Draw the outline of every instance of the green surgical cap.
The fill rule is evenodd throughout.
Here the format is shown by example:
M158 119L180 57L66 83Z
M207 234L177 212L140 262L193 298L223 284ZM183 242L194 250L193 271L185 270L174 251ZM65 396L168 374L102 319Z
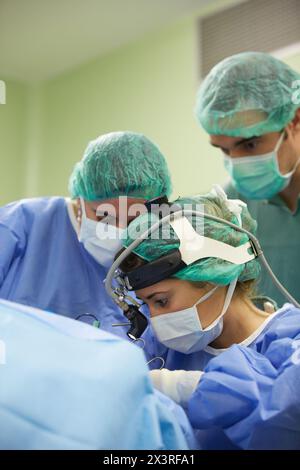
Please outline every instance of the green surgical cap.
M300 74L284 63L268 54L257 52L245 52L227 58L216 65L210 72L200 86L198 93L196 107L196 116L203 128L211 135L225 135L235 137L249 137L282 130L293 118L296 110L300 107L299 99L296 99L296 90L299 89L300 83L295 82L300 79Z
M169 196L171 192L171 179L165 158L155 144L142 134L127 131L125 132L114 132L100 136L89 143L84 153L82 160L75 165L69 181L69 188L72 198L81 197L89 201L116 198L120 196L128 196L137 198L150 199L163 195Z
M172 277L190 281L203 281L223 285L227 285L236 278L242 282L256 279L260 272L260 263L255 259L241 265L237 265L217 258L209 257L197 261L176 273ZM169 224L164 224L159 231L155 232L155 237L147 238L134 250L135 254L147 261L152 261L165 255L169 252L179 247L179 239ZM196 216L186 216L198 233L213 239L221 241L235 247L248 242L248 236L222 223ZM189 209L196 209L209 214L217 216L238 225L238 218L228 209L227 202L213 191L207 195L176 200L176 204ZM147 213L138 217L131 222L127 230L127 238L123 240L124 247L128 245L158 220L158 215ZM251 217L245 205L242 209L241 215L242 227L255 234L257 224Z

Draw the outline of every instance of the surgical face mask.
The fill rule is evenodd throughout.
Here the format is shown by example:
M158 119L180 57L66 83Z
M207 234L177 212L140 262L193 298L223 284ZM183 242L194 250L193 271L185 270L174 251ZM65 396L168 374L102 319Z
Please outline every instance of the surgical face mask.
M80 197L82 212L81 226L78 239L83 244L85 248L99 264L105 267L111 266L114 260L115 255L122 248L122 235L125 230L112 225L87 218L85 208L84 200Z
M280 137L273 151L268 153L257 156L249 156L238 158L231 158L225 155L224 158L224 166L230 175L237 190L248 199L268 199L282 191L288 186L300 160L298 160L292 171L284 175L280 172L278 162L278 151L284 136L284 131Z
M180 311L159 315L151 318L151 323L154 331L159 341L167 347L185 354L188 354L203 350L206 346L219 337L223 329L223 317L227 310L231 301L237 281L237 278L229 284L222 310L220 314L211 325L203 329L199 316L197 306L212 296L218 287L215 287L201 298L191 307Z

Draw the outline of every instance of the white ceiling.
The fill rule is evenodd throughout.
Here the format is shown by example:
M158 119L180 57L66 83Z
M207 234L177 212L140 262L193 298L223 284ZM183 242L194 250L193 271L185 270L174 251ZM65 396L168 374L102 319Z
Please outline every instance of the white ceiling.
M212 0L0 0L0 77L29 81L39 81L55 76L65 71L106 53L124 44L135 40L147 33L160 28L198 10Z

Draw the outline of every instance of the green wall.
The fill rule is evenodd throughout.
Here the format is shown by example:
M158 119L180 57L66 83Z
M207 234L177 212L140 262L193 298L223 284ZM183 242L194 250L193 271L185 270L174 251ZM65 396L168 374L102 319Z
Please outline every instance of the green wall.
M22 84L5 80L2 78L5 82L6 88L6 104L0 104L0 204L6 202L23 197L25 192L24 179L24 174L26 166L27 131L26 127L28 120L27 121L28 102L27 87Z
M50 82L45 86L44 95L45 103L43 153L38 193L52 194L56 193L65 194L68 177L75 162L80 159L87 142L100 134L116 130L132 130L144 133L157 143L167 158L173 175L175 194L205 191L215 179L223 181L223 170L216 157L210 154L210 160L204 168L202 154L207 151L206 139L198 127L193 114L193 110L197 85L197 72L196 33L193 20L188 20L165 31L147 38L137 43L118 50L110 55Z
M144 133L158 144L167 158L173 177L175 195L207 191L213 182L224 180L224 172L216 151L210 151L204 132L199 129L193 114L194 104L198 81L197 70L196 28L194 18L190 18L166 29L148 36L136 43L123 47L104 57L42 84L29 86L7 83L9 97L7 104L0 107L0 145L1 165L5 167L1 175L2 189L0 195L0 204L21 197L29 197L42 195L67 194L68 177L75 162L79 160L88 141L103 133L115 130L131 130ZM209 153L209 162L202 158ZM12 182L10 174L17 175Z

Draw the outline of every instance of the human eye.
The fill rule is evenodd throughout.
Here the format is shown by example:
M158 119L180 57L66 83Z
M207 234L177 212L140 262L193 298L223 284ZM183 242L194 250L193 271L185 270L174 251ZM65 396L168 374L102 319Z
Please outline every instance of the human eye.
M166 307L168 303L168 299L166 298L159 298L154 300L154 306L157 308L164 308Z
M222 153L227 156L230 156L230 150L229 150L225 148L221 148Z
M117 220L116 219L115 217L106 211L102 212L97 211L97 215L98 221L100 221L107 224L108 225L116 225Z
M259 139L253 139L248 141L247 141L243 143L243 147L246 151L250 151L251 152L257 150L257 148L259 144Z

